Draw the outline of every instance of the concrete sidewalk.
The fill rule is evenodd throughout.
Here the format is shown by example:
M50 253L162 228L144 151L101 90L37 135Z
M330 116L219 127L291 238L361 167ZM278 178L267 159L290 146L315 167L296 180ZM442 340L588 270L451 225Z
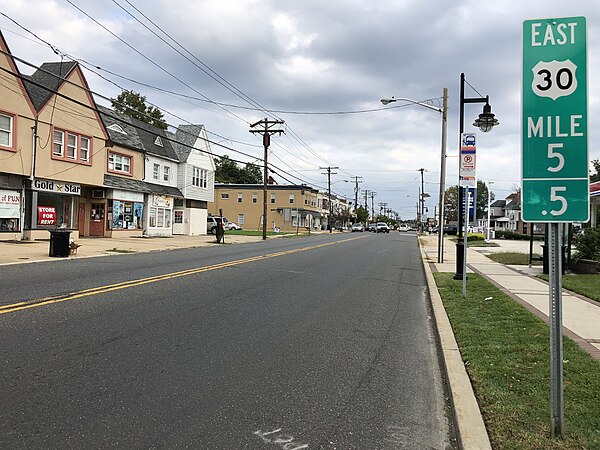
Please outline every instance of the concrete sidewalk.
M549 288L547 283L534 276L542 273L542 266L507 266L495 262L484 255L495 252L512 252L529 253L529 241L516 241L494 240L498 247L469 247L467 258L468 272L476 272L484 276L522 305L548 323L549 299ZM581 347L595 358L600 360L600 303L588 299L580 295L563 290L563 325L564 333L578 343ZM444 263L437 264L437 236L431 235L419 237L425 256L425 262L429 263L434 271L455 273L455 257L456 253L455 242L446 237L444 244ZM534 253L541 254L540 242L535 242Z
M209 234L200 236L188 236L176 235L168 237L156 237L94 238L79 238L76 242L82 246L78 248L77 254L68 257L72 259L126 253L136 253L210 246L217 245L215 236ZM67 258L49 257L49 239L39 241L0 241L0 265L30 262L63 260ZM250 236L225 234L225 244L253 242L258 242L262 240L262 236Z

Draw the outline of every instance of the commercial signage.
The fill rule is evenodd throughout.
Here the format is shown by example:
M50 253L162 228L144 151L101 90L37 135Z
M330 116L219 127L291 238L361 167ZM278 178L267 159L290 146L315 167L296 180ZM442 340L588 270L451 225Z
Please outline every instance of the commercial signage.
M172 206L172 197L164 195L153 195L152 200L152 206L160 207L165 208L171 208Z
M8 219L9 218L20 218L20 203L21 197L19 191L5 190L0 190L0 218Z
M522 206L523 220L539 222L587 222L589 217L589 185L588 170L589 162L588 139L586 22L584 17L530 20L523 22L522 125Z
M38 206L38 225L56 225L56 208L52 207Z
M77 195L81 195L81 187L79 184L71 183L67 183L60 181L49 180L41 179L35 179L32 185L34 190L41 191L57 193L62 194Z
M463 133L461 136L460 159L459 176L459 185L462 187L476 187L476 137L475 133Z

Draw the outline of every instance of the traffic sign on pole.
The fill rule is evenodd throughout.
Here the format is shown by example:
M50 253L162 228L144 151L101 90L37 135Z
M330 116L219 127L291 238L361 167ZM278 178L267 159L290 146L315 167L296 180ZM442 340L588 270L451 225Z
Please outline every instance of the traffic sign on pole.
M461 138L460 154L459 177L459 185L462 187L476 187L476 133L462 133Z
M588 138L586 21L584 17L544 19L524 21L523 26L522 139L522 215L525 222L587 222L589 218L589 178L588 171L589 161Z

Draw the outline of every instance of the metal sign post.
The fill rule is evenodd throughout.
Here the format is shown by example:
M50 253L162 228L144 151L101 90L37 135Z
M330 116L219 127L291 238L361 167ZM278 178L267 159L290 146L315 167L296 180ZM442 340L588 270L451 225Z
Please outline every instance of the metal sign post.
M550 359L551 409L551 420L552 436L561 436L563 432L564 411L563 402L563 357L562 334L562 255L561 248L562 238L561 234L562 224L552 222L549 227L549 282L550 304Z
M469 222L470 202L471 197L469 188L464 189L465 196L464 203L465 207L464 228L463 265L463 269L462 290L462 294L463 298L466 298L467 280L467 261L468 239L468 226Z
M589 218L589 185L588 166L589 162L588 141L586 21L584 17L530 20L523 22L522 143L522 212L524 222L549 222L548 260L549 266L549 283L551 426L552 437L560 437L563 432L563 367L562 342L562 224L572 222L587 222Z

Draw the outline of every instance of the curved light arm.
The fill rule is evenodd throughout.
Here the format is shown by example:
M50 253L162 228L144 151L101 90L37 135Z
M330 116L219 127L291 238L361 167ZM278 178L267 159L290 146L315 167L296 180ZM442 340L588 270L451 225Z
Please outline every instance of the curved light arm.
M380 100L383 105L387 105L391 103L399 101L403 101L422 106L429 109L442 113L443 112L441 108L439 108L429 105L425 103L406 98L398 98L393 97L389 98L384 98Z

